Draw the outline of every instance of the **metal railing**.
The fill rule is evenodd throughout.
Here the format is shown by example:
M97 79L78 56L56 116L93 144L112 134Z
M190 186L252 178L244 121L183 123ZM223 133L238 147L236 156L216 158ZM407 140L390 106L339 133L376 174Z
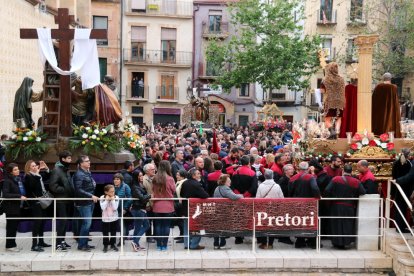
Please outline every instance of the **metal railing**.
M128 85L126 86L127 96L127 100L148 100L149 94L149 86L145 85L144 86L134 85Z
M156 89L156 97L157 101L178 101L179 97L179 92L178 94L179 89L178 87L172 86L157 86Z
M204 21L202 22L203 28L203 36L208 37L219 37L223 36L224 37L229 35L229 23L227 22L222 21L212 26L211 27L208 21Z
M338 10L334 9L330 12L324 13L323 10L317 10L317 24L320 25L330 25L337 24L337 11Z
M409 232L413 238L414 237L414 233L408 222L405 217L405 215L401 210L397 203L393 200L391 198L391 184L393 184L397 189L397 190L401 195L411 212L413 211L413 207L410 201L407 197L399 184L394 180L389 180L387 184L387 191L386 206L385 219L387 220L386 225L388 229L391 221L393 222L397 229L404 242L411 254L414 259L414 254L413 250L407 240L405 236L403 235L402 230L395 220L391 218L390 213L391 208L391 204L392 202L397 211L403 220L405 225L409 231Z
M134 49L124 48L123 51L124 61L127 62L139 63L152 64L179 65L184 65L191 66L192 60L192 52L187 52L172 50L162 50Z

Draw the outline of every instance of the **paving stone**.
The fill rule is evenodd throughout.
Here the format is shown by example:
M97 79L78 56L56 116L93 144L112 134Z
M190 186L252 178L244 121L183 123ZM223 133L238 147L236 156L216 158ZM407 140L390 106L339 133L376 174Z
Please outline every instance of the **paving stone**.
M61 269L61 261L67 253L58 253L53 256L52 254L38 254L32 261L32 271L60 271Z
M309 256L310 262L310 267L313 268L337 268L338 266L338 261L337 257L333 255L330 251L321 251L318 253L313 250L312 251L308 250L305 250L305 253Z
M176 251L174 252L175 258L175 269L201 269L202 267L202 259L201 252L199 251L189 251L188 253L185 249L185 251Z
M227 250L217 250L215 251L205 251L201 252L202 258L202 267L203 269L212 268L219 268L226 269L230 268L230 263L229 256Z
M118 270L119 264L119 253L113 252L109 252L107 253L94 253L90 261L90 269L93 270Z
M309 257L303 250L299 249L289 249L285 250L281 250L280 252L284 260L284 268L310 268L310 259ZM314 252L316 253L316 249Z
M256 257L254 253L250 251L232 250L228 250L228 254L230 262L230 267L231 269L236 268L256 268Z
M73 251L64 256L66 257L61 260L61 270L90 270L90 261L93 255L93 253L86 253Z
M119 256L119 270L134 270L147 269L147 251L143 251L139 252L129 252L124 255Z
M18 252L20 253L12 253L2 254L1 259L1 272L6 272L31 271L32 261L37 255L37 253L27 253L23 255L22 256L22 252Z
M174 269L174 250L173 252L171 248L167 251L156 251L153 249L150 251L148 251L147 258L147 269Z
M391 257L385 255L380 252L366 251L358 251L358 255L359 254L364 257L365 263L365 268L392 268L393 266L393 261Z
M338 258L338 268L346 268L361 269L365 267L365 262L363 256L362 256L355 250L344 250L340 251L336 250L331 250L332 254Z
M257 268L283 268L283 258L281 254L280 254L278 250L259 250L254 254L256 257L256 264Z

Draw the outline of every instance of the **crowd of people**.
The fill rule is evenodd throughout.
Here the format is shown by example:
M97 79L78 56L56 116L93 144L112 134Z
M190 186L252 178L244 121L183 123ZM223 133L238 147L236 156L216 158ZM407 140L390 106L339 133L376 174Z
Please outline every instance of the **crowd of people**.
M72 247L65 240L71 216L73 236L77 239L77 250L90 251L96 247L88 243L94 209L100 207L102 216L103 251L118 251L118 247L128 239L132 229L131 244L133 251L142 251L147 249L141 238L145 234L146 242L155 242L157 250L164 251L168 249L168 241L171 228L178 227L181 234L173 240L192 250L201 250L206 248L200 244L203 236L188 232L188 198L227 198L233 200L252 198L356 198L367 193L378 193L378 186L366 160L359 161L357 167L359 174L354 177L351 164L344 164L340 156L333 156L328 164L322 164L315 159L297 161L289 139L289 130L279 133L263 131L255 133L247 127L226 128L209 133L205 132L201 134L196 129L173 126L156 126L155 131L140 129L144 142L142 158L134 163L126 160L123 171L114 172L113 183L105 185L102 194L98 194L96 183L90 169L91 163L88 156L82 155L77 158L77 170L71 174L69 168L73 157L70 151L62 151L53 169L49 169L43 161L27 160L23 177L16 163L7 163L2 187L3 197L7 199L3 204L6 217L6 251L20 252L15 240L22 208L30 208L33 219L32 232L33 240L31 250L41 252L50 245L45 243L43 236L44 226L49 210L53 204L42 198L49 194L56 198L57 233L56 250L65 252ZM345 249L353 246L355 231L356 219L322 219L321 235L335 235L331 240L333 247ZM330 200L319 202L319 215L326 217L355 217L357 200ZM259 249L272 249L275 241L290 244L296 248L316 247L316 238L268 236L258 237ZM228 249L226 241L229 237L214 237L214 249ZM410 172L411 166L403 173L395 165L400 177ZM235 244L244 243L244 237L235 237ZM117 238L117 231L123 230L123 238Z

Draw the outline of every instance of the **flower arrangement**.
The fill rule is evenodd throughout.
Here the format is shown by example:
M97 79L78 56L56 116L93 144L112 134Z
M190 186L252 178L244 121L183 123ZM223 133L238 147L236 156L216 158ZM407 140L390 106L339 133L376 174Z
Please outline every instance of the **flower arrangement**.
M364 133L366 134L360 134L356 133L353 137L352 139L352 143L350 144L350 148L346 156L350 156L364 147L379 147L387 153L392 156L395 156L396 152L395 151L395 146L394 144L387 133L382 134L378 137L377 137L372 134Z
M142 154L142 148L141 139L136 130L135 126L130 122L129 122L124 125L124 131L121 140L122 146L127 150L128 150L135 155L134 156L138 159L140 159Z
M252 122L250 125L251 128L255 131L261 131L265 130L269 131L282 132L285 128L286 124L284 120L283 119L281 120L270 118L266 121L262 122Z
M5 141L6 149L6 155L9 156L9 159L16 159L22 154L25 159L36 156L40 156L46 152L48 148L48 144L44 141L47 135L28 128L16 128L13 132L10 140Z
M86 126L81 126L73 125L73 133L74 137L70 141L69 146L72 150L81 148L86 154L104 152L116 152L120 150L121 146L116 136L110 131L113 125L103 126L98 123L97 123Z

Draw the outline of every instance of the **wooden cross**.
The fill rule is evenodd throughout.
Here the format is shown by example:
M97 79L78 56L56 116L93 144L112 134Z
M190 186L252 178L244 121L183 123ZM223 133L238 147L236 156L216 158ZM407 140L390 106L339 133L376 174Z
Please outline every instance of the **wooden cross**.
M70 59L71 53L70 42L74 37L75 30L70 28L70 23L74 21L74 16L69 14L68 8L59 8L57 17L55 15L55 23L59 25L59 29L51 29L51 38L59 40L59 51L58 64L61 69L66 71L70 70ZM60 107L60 135L66 137L72 136L72 115L70 75L60 75L60 90L59 95L60 99L59 103ZM20 29L20 39L36 39L38 38L36 29ZM107 39L107 29L92 29L90 36L91 39Z

